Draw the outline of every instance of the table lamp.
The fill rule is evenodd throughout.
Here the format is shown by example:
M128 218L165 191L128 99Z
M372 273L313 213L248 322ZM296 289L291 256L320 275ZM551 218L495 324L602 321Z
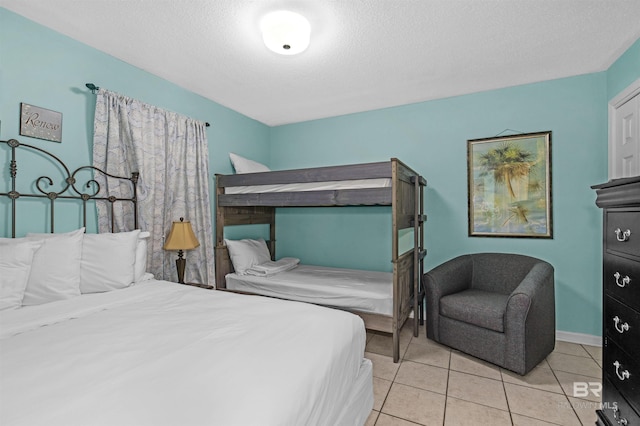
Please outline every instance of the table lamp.
M183 256L183 250L188 250L197 248L200 245L194 233L190 222L181 217L179 221L173 221L171 229L164 246L164 250L169 250L173 251L178 250L178 259L176 259L176 263L178 278L178 283L184 284L184 277L186 265L186 260Z

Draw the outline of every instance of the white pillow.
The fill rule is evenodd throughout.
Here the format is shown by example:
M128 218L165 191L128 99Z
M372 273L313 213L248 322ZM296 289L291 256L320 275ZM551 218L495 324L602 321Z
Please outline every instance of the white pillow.
M22 302L29 277L34 254L42 245L42 243L27 240L23 238L18 239L0 238L0 310L21 308Z
M85 227L72 232L57 234L27 234L26 240L42 242L42 247L35 253L29 278L22 303L24 305L37 305L63 299L68 299L80 295L80 263L82 252L83 238Z
M80 290L83 294L109 291L129 287L135 280L136 253L140 230L136 230L128 232L93 234L86 234L84 238L80 271Z
M151 280L155 278L153 274L148 272L146 272L142 275L141 279L137 282L141 282Z
M138 237L136 251L135 267L134 278L134 282L142 281L147 268L147 257L148 239L150 236L150 232L146 231L141 231Z
M247 270L253 266L258 265L271 260L270 254L265 241L262 239L254 240L250 239L236 240L229 240L225 239L225 243L228 249L229 253L235 272L241 275L245 275Z
M251 173L272 171L268 167L260 163L245 158L233 153L230 153L229 156L235 170L237 174Z

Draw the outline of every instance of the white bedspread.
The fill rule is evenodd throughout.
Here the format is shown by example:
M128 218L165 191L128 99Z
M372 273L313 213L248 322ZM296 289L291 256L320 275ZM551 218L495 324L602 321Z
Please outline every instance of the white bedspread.
M306 304L207 290L158 281L149 281L129 288L0 313L0 425L119 425L221 425L334 425L356 378L364 354L365 334L362 320L356 315Z
M225 275L227 288L287 299L347 309L355 309L363 312L387 315L393 315L393 274L386 272L358 270L308 265L298 265L295 269L264 277L241 275L234 273Z

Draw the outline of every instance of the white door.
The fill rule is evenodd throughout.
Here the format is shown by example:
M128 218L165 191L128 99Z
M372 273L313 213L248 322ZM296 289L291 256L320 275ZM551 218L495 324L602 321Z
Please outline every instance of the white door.
M610 117L610 163L609 174L611 179L627 177L640 175L640 94L637 89L633 90L626 90L622 93L627 95L618 98L617 103L612 102L610 106L612 107Z

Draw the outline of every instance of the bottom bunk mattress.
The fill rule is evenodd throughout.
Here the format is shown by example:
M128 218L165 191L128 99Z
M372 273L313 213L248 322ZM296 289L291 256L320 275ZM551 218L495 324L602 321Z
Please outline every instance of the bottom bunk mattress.
M299 265L295 268L266 277L247 275L241 275L234 273L226 275L226 285L227 289L252 293L285 299L305 302L343 309L357 310L362 312L392 316L393 312L393 274L388 272L370 271L307 265Z
M353 314L311 305L260 297L250 297L153 280L124 289L80 296L70 299L0 313L0 425L240 425L363 425L373 405L371 363L363 358L366 336L362 320Z

